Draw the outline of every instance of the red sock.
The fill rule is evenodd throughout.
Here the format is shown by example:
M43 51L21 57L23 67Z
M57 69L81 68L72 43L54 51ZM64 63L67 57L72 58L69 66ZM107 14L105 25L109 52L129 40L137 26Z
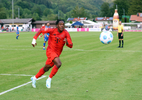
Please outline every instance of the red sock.
M53 67L49 76L51 78L57 73L58 69L56 65L53 66L55 67Z
M34 76L37 78L41 77L44 73L45 73L44 68L45 67L41 68L37 74Z

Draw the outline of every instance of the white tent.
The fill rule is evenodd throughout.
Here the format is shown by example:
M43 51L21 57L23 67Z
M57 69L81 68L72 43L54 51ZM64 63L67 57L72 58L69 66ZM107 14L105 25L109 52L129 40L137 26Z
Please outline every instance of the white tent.
M89 20L82 20L81 22L83 23L85 27L90 28L100 28L100 24Z
M65 26L71 26L71 24L70 23L66 23Z

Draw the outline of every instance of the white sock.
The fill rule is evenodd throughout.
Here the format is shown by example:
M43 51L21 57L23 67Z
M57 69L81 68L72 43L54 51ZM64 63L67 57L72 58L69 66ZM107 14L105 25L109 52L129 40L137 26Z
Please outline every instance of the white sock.
M47 80L51 81L53 79L49 77L48 78Z
M33 79L36 80L38 79L34 76Z

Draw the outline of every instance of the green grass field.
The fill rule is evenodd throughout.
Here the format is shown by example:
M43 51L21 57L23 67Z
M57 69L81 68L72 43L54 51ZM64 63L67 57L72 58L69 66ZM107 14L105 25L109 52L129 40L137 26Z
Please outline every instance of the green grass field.
M37 45L34 49L31 45L32 39L35 33L31 32L21 32L20 35L19 40L16 40L16 33L0 33L0 95L0 100L142 100L142 45L142 33L138 32L124 32L124 48L117 48L118 44L117 33L113 32L114 37L113 42L108 45L105 45L100 42L99 39L100 32L70 32L74 45L72 50L65 46L60 58L62 62L62 65L57 74L53 77L52 81L52 85L50 89L46 89L45 82L51 70L49 72L45 73L46 77L39 80L37 80L37 89L32 88L30 81L30 77L38 72L40 68L44 66L46 59L45 51L42 50L43 40L42 38L37 40ZM15 89L12 88L19 86L19 88ZM22 86L20 85L27 83L26 85ZM8 90L13 89L10 91Z

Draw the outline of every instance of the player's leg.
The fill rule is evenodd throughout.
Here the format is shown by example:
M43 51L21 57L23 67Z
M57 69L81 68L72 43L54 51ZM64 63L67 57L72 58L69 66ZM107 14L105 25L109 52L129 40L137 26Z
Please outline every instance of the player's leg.
M122 45L122 49L124 44L123 37L123 36L121 36Z
M55 57L57 58L54 58L53 63L54 61L54 67L53 67L49 76L46 82L46 86L47 88L51 88L51 81L53 76L57 73L59 68L60 68L61 64L60 58L59 57Z
M18 39L18 35L16 31L16 39Z
M45 49L45 47L47 39L45 38L44 37L43 49L44 51Z
M19 32L16 32L17 36L16 37L17 40L19 36Z
M38 73L33 77L31 77L32 83L32 85L35 89L36 87L36 80L40 77L51 68L54 64L54 63L50 65L46 65L40 69Z
M53 60L54 64L54 67L53 67L51 72L49 76L51 78L56 74L61 65L61 61L60 61L59 57L57 57Z
M19 32L18 30L17 35L19 38Z
M32 85L35 89L36 87L36 80L40 77L51 68L54 64L50 58L52 58L50 56L52 55L47 55L47 57L49 57L46 61L46 62L45 66L41 68L37 74L33 77L31 77L32 83ZM51 54L53 53L48 53Z
M123 48L124 43L123 38L122 40L121 38L122 44L121 48Z
M122 34L118 33L119 44L118 48L120 48L121 44L121 40L120 39L121 35Z

